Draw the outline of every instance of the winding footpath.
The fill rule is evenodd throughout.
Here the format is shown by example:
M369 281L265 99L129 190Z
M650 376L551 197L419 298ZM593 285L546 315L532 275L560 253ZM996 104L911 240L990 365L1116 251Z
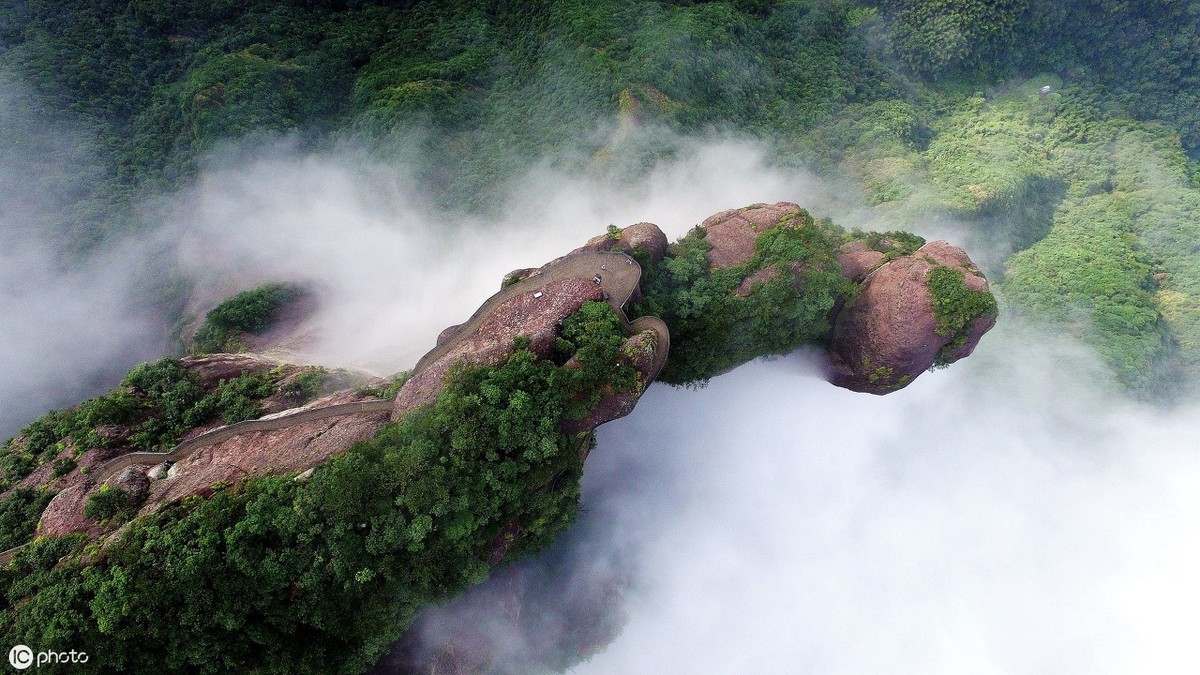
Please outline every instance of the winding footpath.
M425 354L413 369L414 376L436 361L459 342L474 334L481 323L503 302L522 293L536 293L552 281L569 278L599 279L599 284L626 331L631 335L648 330L655 331L657 341L655 369L651 376L656 377L665 363L669 347L669 331L665 323L657 317L641 317L630 323L624 311L624 306L638 287L642 272L639 264L625 253L582 251L559 258L492 296L444 342ZM131 466L160 464L164 462L176 463L198 450L224 441L243 433L279 430L303 422L367 412L384 412L393 410L394 400L360 401L316 408L297 408L256 419L219 427L182 442L169 452L133 452L114 458L101 466L90 480L99 483ZM0 552L0 565L6 565L26 544Z

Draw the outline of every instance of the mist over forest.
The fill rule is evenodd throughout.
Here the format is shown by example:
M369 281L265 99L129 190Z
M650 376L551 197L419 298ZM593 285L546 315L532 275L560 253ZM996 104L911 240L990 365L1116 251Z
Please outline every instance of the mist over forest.
M100 672L435 672L1192 673L1196 666L1200 405L1200 2L799 0L540 2L220 2L189 6L155 0L21 1L0 6L0 433L0 548L25 546L0 568L0 626L10 646L89 652L92 661L62 668ZM646 295L679 267L701 221L728 208L790 202L848 241L872 231L960 245L988 279L1000 318L970 356L877 397L829 385L826 331L800 349L674 385L653 382L628 417L572 437L535 405L516 451L504 445L511 426L468 411L495 392L565 407L623 385L586 359L626 339L618 323L579 311L561 320L557 364L525 362L519 341L507 361L456 373L425 412L389 419L316 467L251 472L145 508L98 470L124 452L165 452L197 434L295 407L396 398L421 358L522 268L536 268L618 227L654 222L672 243L665 264L640 258ZM303 288L305 312L275 345L240 323L201 346L221 307L272 288ZM210 383L188 360L259 357L272 365ZM56 535L48 518L73 490L87 490L74 531ZM559 377L573 352L591 389ZM673 324L669 364L688 358Z

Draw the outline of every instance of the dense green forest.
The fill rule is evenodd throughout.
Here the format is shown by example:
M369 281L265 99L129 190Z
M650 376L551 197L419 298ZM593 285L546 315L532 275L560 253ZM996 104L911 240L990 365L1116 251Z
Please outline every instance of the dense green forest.
M33 184L57 161L78 170L50 188L65 206L45 221L46 234L63 243L65 261L154 226L151 199L185 189L205 167L283 140L308 153L350 144L412 168L441 208L485 212L502 204L507 183L538 162L619 182L634 180L679 150L681 139L729 135L761 141L780 167L809 167L858 187L880 229L917 229L937 223L963 223L991 253L986 265L1007 315L1032 317L1094 346L1120 384L1143 399L1168 400L1200 382L1200 1L917 0L537 1L518 3L333 0L178 3L161 0L0 0L0 84L20 92L21 119L0 135L0 157L22 157ZM601 379L595 369L567 370L518 350L506 365L461 370L437 404L328 463L308 483L266 476L133 522L120 542L101 553L81 538L39 541L0 576L7 601L0 624L10 641L62 649L104 641L107 670L223 672L250 664L267 672L361 671L406 627L416 609L481 580L510 519L521 516L524 529L503 560L534 550L570 521L577 505L580 448L556 426ZM72 443L101 442L86 436L110 417L142 423L137 448L169 445L198 421L252 417L265 386L252 378L204 393L169 360L137 368L114 393L33 423L22 446L6 445L0 464L10 484ZM777 288L742 304L727 297L735 272L705 276L703 237L693 234L660 269L649 269L641 312L663 315L681 338L708 336L668 366L667 380L686 383L743 361L750 348L734 339ZM794 331L754 336L775 354L821 335L823 314L844 289L821 242L781 238L749 263L757 267L816 254L809 299L784 318ZM195 350L229 349L290 291L277 288L241 297L209 317ZM614 318L598 305L571 318L563 348L600 364L619 343ZM9 543L25 540L49 495L20 488L0 503L0 535ZM37 120L55 120L75 145L51 144L35 130ZM606 373L607 384L627 388L626 373ZM95 508L119 514L119 495ZM699 311L708 294L723 311ZM707 294L682 293L699 278Z
M921 0L916 2L830 0L706 2L300 2L8 1L0 9L0 73L30 90L31 115L62 119L81 131L81 147L59 152L86 160L55 227L79 251L148 224L137 207L148 194L179 189L221 149L253 147L284 135L308 151L352 141L386 157L402 146L431 194L448 208L481 209L501 203L506 181L546 157L562 167L628 181L674 151L679 137L717 132L748 135L769 144L779 165L808 165L855 181L889 227L908 228L939 218L970 223L996 248L1019 255L993 269L1013 310L1057 322L1097 347L1123 384L1147 397L1168 396L1200 368L1200 264L1191 248L1200 156L1200 10L1195 2ZM18 132L0 140L15 151L31 143Z
M520 342L506 362L496 367L471 366L457 370L434 404L421 408L320 467L309 481L270 475L218 487L211 498L192 497L134 522L118 543L100 554L81 537L41 538L0 573L0 589L9 603L0 618L5 635L15 642L64 651L84 644L96 656L91 667L106 672L224 672L249 667L261 672L310 673L365 669L411 621L418 608L450 597L486 577L491 567L541 548L575 517L584 454L593 437L561 432L561 421L585 416L605 389L628 391L639 385L632 364L613 368L627 335L608 303L587 303L564 321L556 360L541 360ZM101 490L87 506L98 518L120 513L127 506L119 489ZM4 504L3 516L28 510L29 493L18 492ZM167 373L171 362L152 366Z

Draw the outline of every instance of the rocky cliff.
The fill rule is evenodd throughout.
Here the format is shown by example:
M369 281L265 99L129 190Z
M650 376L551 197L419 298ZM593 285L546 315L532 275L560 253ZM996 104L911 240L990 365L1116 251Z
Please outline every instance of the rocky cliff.
M514 271L472 316L445 331L406 377L349 387L346 379L310 391L300 407L294 394L306 370L245 353L154 364L133 372L121 389L5 447L11 455L32 447L79 454L80 463L46 484L59 491L41 516L37 532L43 541L73 532L107 540L99 557L77 548L73 565L120 566L131 580L146 565L147 585L161 584L150 542L176 529L213 528L205 544L219 561L249 512L283 514L256 525L256 539L237 539L239 570L212 569L203 574L254 576L265 598L317 597L320 603L386 603L399 592L417 607L477 583L488 570L544 545L571 520L578 502L578 479L598 426L628 414L651 382L687 383L710 378L753 358L784 354L804 345L826 348L833 384L880 394L903 387L927 369L967 356L997 317L986 281L963 251L943 242L926 243L911 235L846 233L789 202L750 205L714 215L673 245L653 223L612 230L539 268ZM278 631L305 631L306 640L286 640L287 649L351 649L346 658L366 658L345 635L303 623ZM166 614L195 599L185 595L172 600L173 586L146 597ZM319 561L351 552L367 560L340 564L332 573ZM382 639L412 618L360 629ZM129 659L145 657L145 640L127 646ZM462 652L461 664L485 662L487 655ZM310 550L310 554L275 560L279 550ZM186 525L190 513L211 510L198 524ZM111 418L124 420L124 426L87 426ZM243 611L232 595L224 613ZM273 559L266 567L245 561Z

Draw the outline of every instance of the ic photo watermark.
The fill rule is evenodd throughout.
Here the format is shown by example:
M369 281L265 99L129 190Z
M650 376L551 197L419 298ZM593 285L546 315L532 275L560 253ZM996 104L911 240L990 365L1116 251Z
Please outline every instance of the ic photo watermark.
M76 663L86 663L89 657L86 652L73 650L60 652L56 651L45 651L35 652L29 646L18 644L10 649L8 659L11 666L19 670L24 670L32 667L36 668L46 665L54 665Z

